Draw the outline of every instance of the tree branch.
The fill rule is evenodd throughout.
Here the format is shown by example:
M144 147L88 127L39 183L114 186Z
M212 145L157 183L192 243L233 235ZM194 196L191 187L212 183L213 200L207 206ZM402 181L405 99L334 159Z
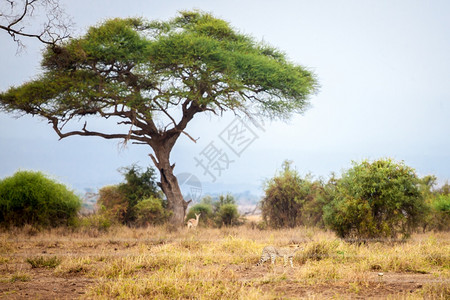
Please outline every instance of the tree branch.
M53 124L53 128L60 138L61 139L71 136L77 135L82 136L96 136L101 137L105 139L118 139L131 140L129 139L135 140L149 144L150 138L129 134L108 134L100 132L86 130L87 122L85 122L83 127L81 131L72 131L63 133L58 126L59 122L58 118L52 117L46 117L50 120L48 121Z
M189 137L195 144L199 139L200 138L195 139L190 135L186 132L184 131L182 131L182 133Z
M25 0L23 5L19 5L19 1L13 0L7 0L10 4L10 13L8 14L4 11L0 11L0 29L6 31L19 46L19 47L23 47L23 45L18 37L36 38L41 42L48 45L54 46L62 40L69 37L69 30L73 25L70 19L60 7L58 0ZM33 17L35 10L44 10L48 22L45 22L39 33L28 32L25 27L13 28L20 25L20 24Z

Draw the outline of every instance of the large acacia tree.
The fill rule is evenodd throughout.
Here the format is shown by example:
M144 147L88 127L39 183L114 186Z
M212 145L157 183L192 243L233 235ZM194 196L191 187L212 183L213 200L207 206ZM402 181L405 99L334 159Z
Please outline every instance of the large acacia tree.
M308 104L308 96L316 90L317 84L314 75L303 67L288 61L283 53L233 29L228 23L209 14L195 11L183 13L168 21L148 21L141 19L112 19L89 29L86 35L63 42L57 47L49 47L44 54L42 65L45 72L37 79L0 94L0 107L7 112L18 112L45 117L61 139L76 135L81 136L96 136L108 139L118 139L151 146L150 156L160 173L160 185L167 198L169 209L173 212L171 222L176 225L182 225L187 204L183 198L176 178L173 173L174 166L169 159L171 151L180 135L184 134L194 140L185 130L188 124L197 113L210 112L219 115L227 111L250 117L288 118L292 113L302 112ZM92 116L103 118L117 123L112 132L92 129L87 120ZM87 121L79 123L80 118Z

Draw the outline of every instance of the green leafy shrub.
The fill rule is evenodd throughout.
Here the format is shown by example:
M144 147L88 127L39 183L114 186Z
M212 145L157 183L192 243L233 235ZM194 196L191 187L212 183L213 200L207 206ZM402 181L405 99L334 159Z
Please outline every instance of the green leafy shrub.
M101 212L98 213L82 217L75 223L75 227L77 228L86 230L95 229L101 232L105 232L108 231L111 226L112 226L114 222L105 214Z
M365 161L359 164L355 163L353 167L344 173L341 179L337 181L332 201L324 209L324 216L326 224L341 237L362 239L383 238L396 238L399 234L404 238L409 236L412 230L416 228L424 216L424 212L426 208L422 194L418 187L420 182L414 170L403 163L397 163L389 159L382 159L373 162Z
M226 225L224 226L238 225L239 223L239 215L237 207L237 205L232 203L228 203L228 204L221 205L217 213L216 214L216 222L218 226L219 226Z
M195 219L195 214L197 214L201 213L201 215L199 219L199 224L203 224L209 226L213 225L213 221L214 217L212 205L207 203L200 203L193 205L189 210L186 216L186 220L193 219Z
M159 198L151 197L141 201L137 203L135 207L136 217L136 224L139 226L150 225L156 225L164 223L170 215L168 211L163 207L163 201Z
M276 176L266 181L264 190L265 195L261 202L262 217L267 225L274 228L293 227L301 225L316 226L323 226L322 219L322 208L328 200L325 187L321 181L313 181L309 174L303 179L296 170L291 168L291 162L284 161L281 172Z
M117 185L103 187L100 189L98 202L104 209L104 213L115 222L128 225L138 226L147 224L147 220L143 219L145 214L152 214L149 209L154 211L153 214L157 214L155 210L159 210L155 206L157 202L161 203L163 210L162 219L158 217L156 223L160 223L161 220L167 218L166 205L166 201L161 199L161 192L156 183L155 174L155 170L149 167L144 171L136 165L123 168L120 170L126 181ZM158 199L158 201L151 201L141 205L139 203L149 199ZM155 222L148 220L151 225ZM153 205L153 208L148 207Z
M73 191L68 190L65 186L50 179L41 172L24 171L20 171L11 176L0 181L0 223L4 226L23 226L27 224L35 226L50 227L70 224L76 216L81 206L81 202L78 196L75 195Z
M446 231L450 230L450 195L438 194L433 199L430 205L429 215L428 219L429 221L428 228L432 230L442 231Z

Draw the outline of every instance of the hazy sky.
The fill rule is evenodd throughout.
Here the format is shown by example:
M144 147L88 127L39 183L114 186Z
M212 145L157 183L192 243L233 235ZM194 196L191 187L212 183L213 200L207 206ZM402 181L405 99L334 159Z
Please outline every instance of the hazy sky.
M76 24L77 35L83 34L88 27L108 18L136 16L165 20L174 17L179 10L201 9L227 21L236 29L283 50L292 61L307 67L316 74L321 86L319 93L311 97L311 108L303 115L296 115L288 123L267 121L258 128L251 124L243 128L245 137L238 142L228 135L238 123L231 114L221 118L206 115L195 119L187 128L190 135L200 139L195 143L183 136L177 143L171 157L176 164L175 174L188 173L198 177L205 191L261 191L261 183L275 174L284 160L289 159L303 176L308 173L326 178L334 171L338 173L351 167L351 160L374 159L389 157L415 168L420 176L435 174L443 184L450 176L450 1L381 0L335 1L245 1L195 1L191 0L167 1L66 0L61 2ZM93 137L74 137L59 141L57 136L45 121L27 116L17 119L0 112L0 178L11 175L19 169L41 170L80 192L86 187L96 188L120 182L122 178L116 169L135 163L145 167L151 164L149 147L133 145L124 148L116 142ZM0 31L0 90L23 83L39 74L42 44L26 39L27 49L16 56L16 46L5 32ZM209 173L196 163L213 150L228 157L230 163L220 172L210 168Z

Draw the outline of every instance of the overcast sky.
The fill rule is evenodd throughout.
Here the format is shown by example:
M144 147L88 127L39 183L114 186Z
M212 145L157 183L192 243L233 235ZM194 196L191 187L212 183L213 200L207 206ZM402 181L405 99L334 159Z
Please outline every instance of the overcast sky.
M351 167L351 161L389 157L413 167L420 176L435 174L442 185L450 176L450 1L382 0L336 1L258 1L254 0L202 1L186 0L180 1L66 0L61 2L76 25L76 36L85 33L87 28L108 18L136 16L164 20L174 17L179 10L201 9L227 21L236 29L285 52L291 61L305 66L317 75L321 87L319 93L311 97L311 107L302 115L296 115L288 122L266 122L259 127L246 122L245 137L240 144L230 140L229 134L235 125L243 126L229 114L224 117L201 116L188 125L187 132L199 141L195 143L183 136L179 139L170 159L176 163L175 174L186 173L193 174L201 181L204 191L237 192L248 190L259 193L262 189L262 182L275 174L285 159L291 160L302 176L308 173L326 178L333 172L339 173ZM18 119L0 112L0 178L11 175L18 170L41 170L78 191L88 187L95 188L120 182L122 178L116 169L136 163L144 167L151 165L150 148L131 144L124 148L116 142L93 137L74 137L58 141L57 135L44 120L25 116ZM0 91L12 85L18 85L39 75L42 45L32 40L24 40L27 48L17 55L16 46L5 32L0 31ZM212 148L228 156L230 163L219 173L215 170L203 168L198 164Z

